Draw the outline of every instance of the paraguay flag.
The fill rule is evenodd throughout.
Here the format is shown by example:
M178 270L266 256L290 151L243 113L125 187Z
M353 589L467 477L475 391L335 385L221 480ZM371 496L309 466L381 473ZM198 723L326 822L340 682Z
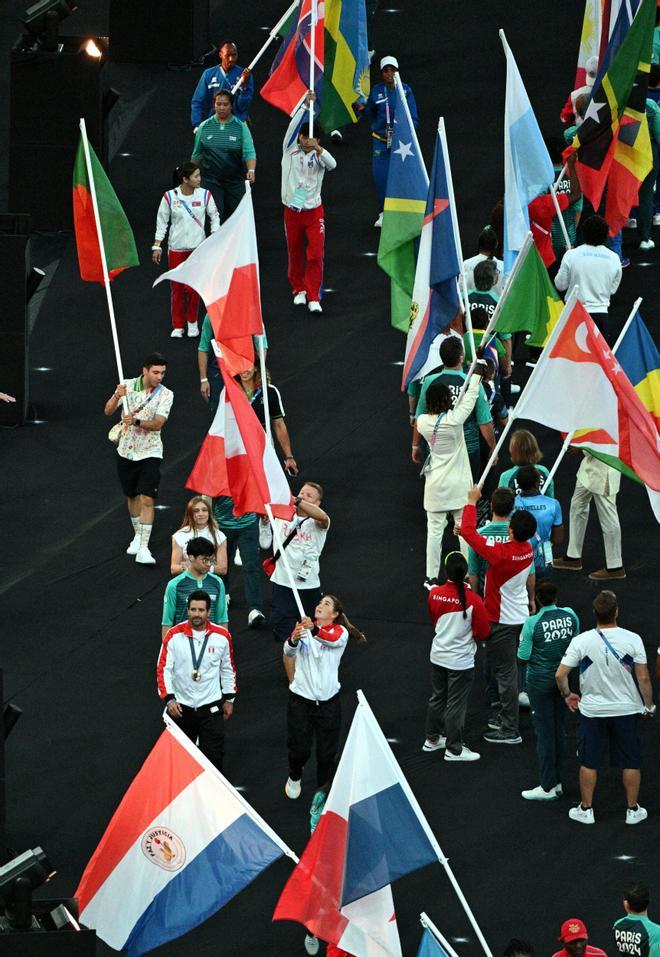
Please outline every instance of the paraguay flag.
M383 957L400 953L398 937L394 937L394 916L372 906L378 895L399 877L435 861L445 861L442 852L363 695L358 693L359 703L323 813L298 865L287 882L274 913L274 920L293 920L305 925L312 934L353 954ZM362 942L356 945L356 934Z
M402 392L411 381L418 377L427 360L431 344L438 334L446 330L461 314L461 306L457 283L461 268L457 250L450 206L446 157L441 137L438 132L417 260L402 380Z
M75 895L78 899L81 923L96 930L99 937L116 950L125 949L130 957L136 957L193 929L221 908L270 864L284 854L296 858L288 848L172 721L165 717L167 726L122 800L84 872Z
M314 18L317 22L314 31L314 79L313 88L320 102L324 70L324 0L302 0L297 22L292 20L292 30L283 42L273 63L270 76L260 91L261 95L267 102L291 116L295 111L310 88L311 70L311 39Z

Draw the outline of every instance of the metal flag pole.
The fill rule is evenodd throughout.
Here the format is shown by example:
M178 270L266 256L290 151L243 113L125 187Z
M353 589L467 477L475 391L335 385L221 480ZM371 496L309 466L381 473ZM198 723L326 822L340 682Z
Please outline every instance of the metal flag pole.
M315 92L315 51L316 31L318 15L317 0L312 0L311 7L311 25L310 48L310 82L309 87L310 91ZM309 109L309 129L308 134L310 138L313 137L314 121L314 100L310 98Z
M293 2L287 10L274 26L269 30L268 38L256 55L249 64L247 69L252 71L254 67L261 58L271 43L278 35L279 30L284 23L298 5L299 0L293 0ZM242 76L237 80L231 91L234 96L242 83Z
M458 957L457 953L438 929L425 912L420 913L420 922L425 929L427 929L443 948L445 950L449 957Z
M575 434L575 430L566 435L561 449L540 490L543 495L552 480L572 441ZM636 300L628 317L612 349L612 354L615 354L628 329L636 314L643 299L641 297Z

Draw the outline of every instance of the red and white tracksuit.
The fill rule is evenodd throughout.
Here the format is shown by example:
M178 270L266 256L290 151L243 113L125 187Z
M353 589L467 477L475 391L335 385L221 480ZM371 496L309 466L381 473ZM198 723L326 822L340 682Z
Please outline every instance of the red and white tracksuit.
M293 117L285 135L283 144L281 196L284 207L284 223L289 257L288 278L294 295L304 290L308 301L320 301L322 288L325 233L324 211L321 200L321 189L325 171L336 168L336 161L324 148L319 154L314 150L308 153L303 152L297 141L297 134L308 111L299 110Z
M215 232L219 226L219 215L213 198L209 190L198 188L189 196L184 195L179 187L164 193L158 210L155 239L161 243L169 226L168 247L168 267L173 269L188 258L193 250L206 238L205 225L206 217L209 216L211 232ZM171 282L171 302L172 322L173 328L185 328L186 323L197 324L198 314L199 296L193 289L181 283Z

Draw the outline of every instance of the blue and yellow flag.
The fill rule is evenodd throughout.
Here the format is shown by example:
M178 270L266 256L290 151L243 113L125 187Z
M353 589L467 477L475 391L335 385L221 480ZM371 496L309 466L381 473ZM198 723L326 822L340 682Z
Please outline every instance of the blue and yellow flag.
M660 428L660 354L638 311L617 348L616 358L639 396L644 406L654 418L657 427Z
M325 60L319 124L327 132L358 120L353 105L356 101L365 102L369 94L370 84L365 0L325 0Z

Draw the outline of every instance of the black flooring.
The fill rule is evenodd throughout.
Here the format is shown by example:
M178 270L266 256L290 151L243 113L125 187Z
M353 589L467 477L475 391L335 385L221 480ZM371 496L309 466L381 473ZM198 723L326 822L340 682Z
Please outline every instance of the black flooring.
M355 708L355 689L363 688L495 954L513 935L531 938L540 954L554 952L559 924L570 915L586 919L595 945L611 947L609 928L619 914L622 882L636 875L654 886L656 919L660 905L657 828L660 813L657 723L645 724L642 799L650 820L636 828L624 826L624 799L616 772L604 772L597 794L597 826L583 829L567 819L568 806L577 799L577 762L567 760L564 799L548 806L525 803L518 792L538 783L530 718L523 717L524 744L514 749L491 748L479 739L484 728L483 689L474 687L467 738L483 755L475 765L451 766L422 751L431 634L420 585L424 572L425 527L419 471L410 463L407 409L398 389L404 337L389 328L387 280L375 264L377 206L370 176L368 134L364 127L351 129L335 152L339 169L326 179L327 257L323 316L313 319L290 306L279 194L280 143L287 119L257 100L252 114L259 164L254 194L260 246L263 310L270 343L269 367L283 394L293 446L304 478L322 482L333 523L322 564L323 586L341 596L351 617L370 636L367 647L350 647L342 664L344 729ZM74 242L66 247L38 317L31 341L31 396L38 422L0 435L2 655L6 696L25 710L7 745L9 840L17 852L41 844L59 871L46 896L71 894L108 821L162 727L154 674L171 537L186 500L184 483L209 422L197 392L196 343L169 340L168 290L150 288L156 273L149 252L157 204L175 166L189 155L188 101L200 69L178 74L156 66L110 65L109 79L136 114L112 164L111 177L135 231L143 265L122 275L113 286L125 374L138 374L144 354L161 347L170 359L167 382L175 394L174 412L164 434L166 450L154 545L158 566L141 568L123 554L131 535L101 408L117 379L103 291L79 280ZM501 192L504 61L496 30L504 27L543 127L551 131L573 79L581 15L580 3L392 0L376 14L376 58L394 52L416 94L423 122L420 136L429 169L437 117L445 115L466 257ZM240 588L234 588L231 617L241 687L235 715L227 729L227 775L294 850L301 851L307 839L311 773L298 804L284 798L286 682L271 634L248 632ZM281 860L203 927L158 951L164 955L302 954L303 928L269 920L291 865ZM643 635L652 654L657 638L657 531L643 489L624 480L620 500L627 581L617 585L623 624ZM397 882L394 893L404 954L415 954L424 908L464 956L478 954L478 943L439 864ZM214 33L236 39L246 63L284 4L264 0L256 5L221 4L214 11ZM633 254L613 311L620 326L637 295L645 296L642 314L657 329L658 256ZM595 589L583 575L560 578L562 597L587 622ZM106 28L107 4L84 4L85 28L70 21L72 33ZM568 458L557 476L558 495L567 514L576 465ZM593 518L585 552L587 570L603 564L599 530ZM560 437L539 430L547 464L553 463Z

